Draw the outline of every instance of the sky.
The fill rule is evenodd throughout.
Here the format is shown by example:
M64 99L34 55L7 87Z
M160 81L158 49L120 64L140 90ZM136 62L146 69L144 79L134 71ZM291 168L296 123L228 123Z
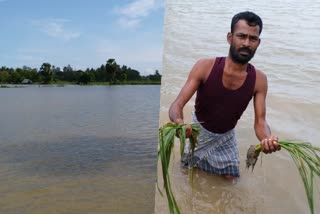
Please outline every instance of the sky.
M137 70L143 75L152 74L158 69L161 74L164 9L164 0L48 0L0 0L0 66L15 68L25 66L39 69L43 63L47 62L61 68L68 65L75 69L98 68L110 58L114 58L118 64L127 66Z

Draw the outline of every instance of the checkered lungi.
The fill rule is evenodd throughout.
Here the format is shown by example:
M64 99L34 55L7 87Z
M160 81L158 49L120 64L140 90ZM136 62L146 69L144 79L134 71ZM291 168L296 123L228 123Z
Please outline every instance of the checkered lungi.
M235 130L233 129L225 133L221 134L212 133L204 128L199 124L200 129L200 133L198 138L199 146L195 149L193 163L191 156L190 144L188 140L186 143L183 157L181 161L184 167L189 167L193 166L211 174L226 175L237 177L239 177L239 153L236 141ZM198 123L198 122L194 113L192 115L193 122Z

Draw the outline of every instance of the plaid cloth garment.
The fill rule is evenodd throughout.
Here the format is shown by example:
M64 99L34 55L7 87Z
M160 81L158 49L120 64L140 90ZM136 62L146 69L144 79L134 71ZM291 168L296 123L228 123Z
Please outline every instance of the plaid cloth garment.
M192 165L197 168L199 168L206 172L211 174L226 175L237 177L239 177L239 154L235 136L235 132L234 129L222 134L216 134L209 131L204 128L199 123L200 129L200 133L198 138L199 146L195 150L193 164L191 157L190 143L186 140L186 144L183 157L181 161L184 167L191 167ZM192 115L193 122L198 123L198 122L194 113Z

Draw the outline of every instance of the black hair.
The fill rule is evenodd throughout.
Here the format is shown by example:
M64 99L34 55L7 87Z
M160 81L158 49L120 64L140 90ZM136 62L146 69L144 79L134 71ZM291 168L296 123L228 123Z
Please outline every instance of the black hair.
M241 12L233 16L231 23L231 33L235 32L234 31L234 28L236 24L239 20L245 20L249 26L254 26L258 25L259 27L259 35L260 35L262 31L263 25L262 21L260 17L254 13L249 11L244 11L246 12Z

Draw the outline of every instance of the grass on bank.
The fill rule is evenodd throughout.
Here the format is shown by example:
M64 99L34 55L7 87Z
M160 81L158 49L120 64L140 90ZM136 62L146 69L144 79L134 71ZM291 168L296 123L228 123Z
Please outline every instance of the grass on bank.
M40 82L35 82L31 84L6 84L8 83L2 84L1 83L0 88L11 88L17 85L37 85L44 86L42 85L56 86L75 85L89 86L102 85L161 85L161 81L157 81L146 80L142 81L127 81L111 83L112 82L90 82L86 84L74 82L65 81L61 81L51 82L47 84L39 83Z
M156 81L147 80L143 81L128 81L112 83L108 82L104 83L101 84L104 85L161 85L161 81ZM92 82L94 83L89 83L91 86L91 84L96 85L100 84L98 83L100 82Z

